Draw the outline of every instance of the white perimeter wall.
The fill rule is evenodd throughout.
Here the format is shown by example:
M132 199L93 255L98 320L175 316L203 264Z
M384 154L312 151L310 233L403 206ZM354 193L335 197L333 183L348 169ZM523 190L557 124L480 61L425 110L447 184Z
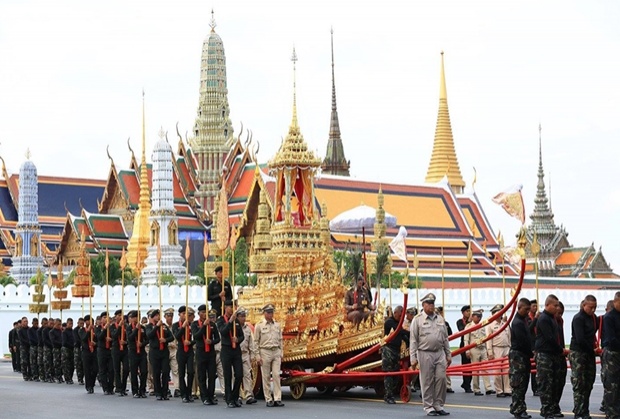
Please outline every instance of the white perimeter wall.
M32 303L31 293L34 292L34 287L9 285L5 287L0 286L0 354L8 353L8 333L12 326L13 322L27 316L31 325L31 319L37 315L29 312L28 306ZM607 301L613 298L615 291L605 290L540 289L539 295L542 302L549 293L556 294L565 305L564 328L566 343L570 343L571 331L571 319L578 312L580 303L587 294L596 295L598 302L597 314L603 313ZM461 316L460 308L464 305L469 305L469 289L446 289L444 293L446 302L442 301L442 289L419 289L417 300L432 291L436 296L436 306L443 305L446 318L455 333L457 331L456 322ZM472 290L473 304L475 308L484 308L484 318L490 316L490 308L496 304L504 302L502 288L481 288ZM176 309L185 303L185 286L162 286L162 304L164 308L172 307ZM157 286L140 286L141 311L143 316L151 308L159 308L159 295ZM81 298L71 298L71 292L68 286L69 298L72 302L71 310L62 311L63 322L68 316L76 320L89 312L89 299L85 297L83 310ZM92 299L94 316L106 310L106 287L95 286L95 294ZM196 308L205 302L205 293L204 286L189 286L189 306ZM122 288L119 286L109 288L109 308L112 313L121 307ZM125 311L137 308L137 294L135 286L126 286L124 295ZM392 290L392 306L402 305L404 295L398 290ZM531 299L537 298L535 289L529 288L522 291L520 297ZM416 307L416 290L410 290L408 307ZM381 298L389 305L389 290L381 289ZM510 289L505 289L506 301L510 301ZM60 317L60 312L52 311L52 317ZM40 317L49 317L49 313L41 313ZM49 293L48 289L44 286L44 294ZM452 346L458 346L458 342L451 342ZM45 303L49 303L48 296Z

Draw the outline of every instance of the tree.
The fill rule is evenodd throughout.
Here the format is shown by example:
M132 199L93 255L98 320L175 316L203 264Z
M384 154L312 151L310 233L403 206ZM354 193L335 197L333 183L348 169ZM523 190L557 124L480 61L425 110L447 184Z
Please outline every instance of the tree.
M91 273L93 285L98 285L102 286L106 284L105 252L100 252L97 257L91 260ZM109 257L109 262L108 283L110 286L121 285L121 271L119 258L114 257ZM133 273L128 265L125 269L125 284L133 283Z
M234 274L235 278L234 285L244 286L248 284L249 263L248 252L248 247L245 238L241 237L238 241L234 252L235 256L235 270ZM230 248L227 248L225 257L232 270L232 252Z
M6 275L0 276L0 285L5 286L12 284L14 285L18 285L16 281L11 277L5 274Z

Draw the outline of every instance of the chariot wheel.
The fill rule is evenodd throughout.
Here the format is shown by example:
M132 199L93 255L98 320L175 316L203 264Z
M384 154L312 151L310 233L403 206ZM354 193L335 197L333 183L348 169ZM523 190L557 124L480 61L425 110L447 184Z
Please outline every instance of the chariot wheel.
M293 399L297 400L301 399L304 395L306 391L307 387L305 383L303 382L296 382L298 383L294 383L289 386L291 395ZM304 371L304 370L300 365L296 365L291 368L291 369L299 371Z
M334 386L317 386L316 388L319 394L327 396L332 394L334 392L335 388Z

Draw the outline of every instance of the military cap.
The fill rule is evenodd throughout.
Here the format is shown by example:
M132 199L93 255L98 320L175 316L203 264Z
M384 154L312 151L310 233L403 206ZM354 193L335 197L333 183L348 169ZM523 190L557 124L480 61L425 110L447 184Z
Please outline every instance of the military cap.
M413 307L411 307L406 310L406 314L416 315L417 313L417 308Z
M175 310L173 308L169 308L164 311L164 315L174 315Z
M502 304L497 304L491 308L491 313L493 314L499 311L504 308L504 305Z
M88 313L85 317L84 315L84 321L90 321L91 319L91 317Z
M463 307L462 305L461 311L462 313L466 311L471 309L470 305L464 305Z
M114 315L116 316L122 314L123 310L122 312L122 309L119 309L115 311Z
M275 308L273 305L274 304L267 304L267 305L263 307L262 311L265 312L274 312Z
M482 317L482 314L483 310L481 309L477 309L479 310L476 310L472 312L472 317L473 315L477 316Z
M129 318L133 318L138 317L138 313L137 310L132 310L130 311L129 311L127 315L128 317Z
M221 266L217 266L214 271L216 273L221 272L223 271L223 267L220 265Z
M231 300L227 300L224 302L224 306L228 306L232 307L233 305L233 301Z
M428 293L428 294L423 297L422 297L420 301L423 303L430 303L434 304L434 303L436 299L435 295L432 293Z
M160 310L158 309L153 309L152 311L151 309L149 316L150 318L154 318L156 316L160 314Z
M239 307L237 310L237 315L246 315L247 313L247 311L245 307Z
M188 309L187 307L187 314L189 315L193 315L195 314L195 310L193 308L189 307Z
M208 316L211 317L215 317L213 318L217 317L217 311L213 309L209 311Z
M100 316L101 317L107 317L108 315L107 311L105 311L101 313Z
M186 312L186 307L187 306L183 305L178 308L178 314L181 314Z
M201 304L198 308L199 313L201 311L206 311L206 306L205 304Z
M442 312L444 311L442 306L437 306L436 309L437 313L438 312L444 313Z

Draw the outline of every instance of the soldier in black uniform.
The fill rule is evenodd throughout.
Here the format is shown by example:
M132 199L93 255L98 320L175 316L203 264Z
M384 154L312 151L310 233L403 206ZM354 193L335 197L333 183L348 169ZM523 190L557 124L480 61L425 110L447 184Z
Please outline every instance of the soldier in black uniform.
M60 384L64 382L62 374L62 323L60 319L56 319L53 323L53 327L50 329L49 334L50 341L52 345L52 363L51 374L54 381Z
M100 324L96 327L95 332L97 339L97 351L98 373L98 378L105 395L114 395L114 372L111 351L112 341L113 341L110 328L112 322L107 312L102 312L100 316Z
M239 396L243 375L242 353L239 344L243 341L245 337L240 324L236 318L237 312L233 312L233 304L231 300L227 300L224 304L224 314L218 318L216 323L221 337L221 352L220 356L224 373L225 389L225 398L228 408L241 407L241 402ZM234 372L234 385L233 382L233 370Z
M50 333L54 327L55 323L54 319L50 318L47 322L47 327L43 327L41 332L44 346L43 351L43 363L45 367L45 375L47 382L52 383L56 382L54 375L53 350L54 347L50 337Z
M20 322L13 322L13 328L9 331L8 340L9 350L10 352L13 370L15 372L21 372L20 368L19 357L19 340L17 336L18 335L19 325Z
M384 323L384 336L388 336L394 331L398 329L397 333L390 342L385 344L382 348L382 371L387 372L394 372L400 370L400 363L401 347L402 343L409 344L409 335L402 328L398 328L399 321L402 315L403 310L403 306L397 306L390 317ZM395 404L394 395L400 380L399 376L385 376L384 383L385 390L384 401L389 404Z
M471 307L468 305L466 305L461 308L462 318L458 320L456 324L459 331L464 330L467 325L470 321L471 315ZM463 382L461 386L466 393L473 393L471 386L472 378L472 374L463 374ZM466 352L461 352L461 365L471 364L471 359L467 357ZM464 336L461 336L460 344L460 348L464 347Z
M146 391L146 384L148 373L148 362L145 348L148 342L145 327L138 323L138 313L135 309L128 313L129 323L127 327L127 344L129 364L129 368L131 372L131 387L133 398L147 398Z
M21 326L17 334L18 339L20 343L20 350L21 372L24 380L29 381L34 379L33 374L31 370L30 355L31 347L31 343L29 337L29 333L28 320L26 316L21 319ZM36 361L36 355L35 358Z
M525 397L530 379L532 350L531 335L529 331L528 320L528 315L531 305L530 301L526 298L521 298L518 303L517 311L511 325L511 345L509 353L509 370L510 384L512 391L512 402L510 406L510 412L517 419L528 419L532 416L527 413L527 406L525 401Z
M228 300L233 301L232 289L229 282L227 280L223 280L223 270L222 266L217 266L215 270L216 279L209 283L208 288L208 298L211 303L211 309L216 310L218 316L222 315L222 302ZM222 281L224 281L224 290L222 290Z
M41 328L39 326L39 322L37 318L32 318L32 325L28 330L28 339L30 343L30 357L31 379L36 382L45 380L44 366L42 372L40 366L42 365L43 351L41 332Z
M217 404L214 393L215 391L216 367L216 356L215 345L220 342L220 335L217 327L214 321L216 314L215 310L211 310L207 320L206 311L206 305L204 303L198 307L199 318L191 324L193 338L196 343L196 355L198 383L203 404L208 405L213 405Z
M129 372L129 362L127 352L127 337L125 320L123 316L122 310L118 309L115 313L115 317L114 321L110 326L110 332L112 339L112 346L111 351L114 375L115 391L120 397L126 396L128 394L127 389L127 383Z
M180 394L183 403L188 403L194 401L191 394L191 388L194 378L194 361L195 357L194 352L194 339L191 329L191 325L194 320L194 310L185 306L181 306L178 310L179 317L179 321L173 324L172 328L172 332L178 342L177 347L176 357L178 368Z
M82 358L82 344L79 335L79 330L84 327L84 318L78 318L77 326L73 329L74 347L74 365L79 385L84 385L84 374Z
M64 379L67 384L73 384L74 364L74 354L75 342L74 337L73 322L72 318L67 318L66 326L62 333L62 355L61 357Z
M530 302L531 307L528 316L528 325L531 337L532 347L533 351L536 340L536 328L538 319L540 312L538 309L538 303L536 299L532 299ZM536 364L534 364L533 369L530 374L531 376L531 388L534 396L539 396L537 381Z
M85 323L83 328L78 331L79 336L82 347L82 360L84 375L84 384L88 394L94 394L94 387L98 373L98 368L96 348L97 344L94 324L90 315L86 315L84 318Z
M604 315L603 322L602 345L604 349L601 362L605 373L603 378L604 392L604 398L606 410L606 418L613 419L620 418L620 292L616 292L614 296L613 305L612 309Z
M170 378L170 371L168 343L174 340L174 338L171 331L165 323L161 321L160 312L158 309L151 312L151 321L146 328L146 333L149 340L149 361L152 366L154 389L157 400L168 400L168 386Z

